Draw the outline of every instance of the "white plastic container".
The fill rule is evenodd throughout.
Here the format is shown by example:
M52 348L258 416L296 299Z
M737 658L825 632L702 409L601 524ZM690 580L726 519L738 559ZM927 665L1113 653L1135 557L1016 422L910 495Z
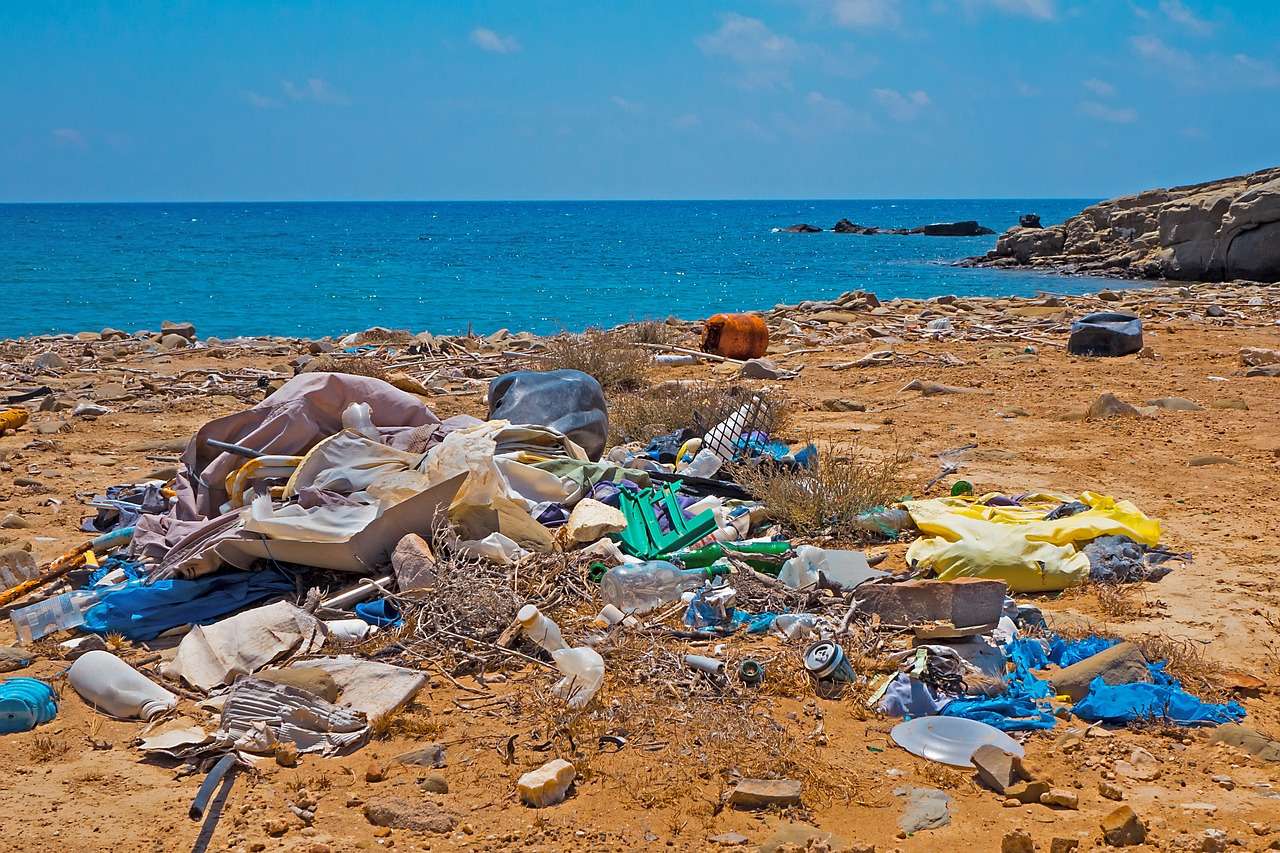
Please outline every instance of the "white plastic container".
M848 590L881 574L870 567L863 552L842 550L829 550L803 545L796 548L796 556L784 563L777 578L792 588L802 588L812 586L818 582L820 571L829 580Z
M358 618L349 618L351 619L326 620L325 624L330 639L339 642L346 643L359 642L364 640L376 633L378 627Z
M521 608L517 615L517 619L520 623L524 632L532 641L536 643L549 653L554 653L567 648L558 625L552 620L540 612L536 605L528 604Z
M788 641L803 640L816 635L817 617L813 614L803 613L801 614L782 614L776 617L771 626L773 630L785 637Z
M603 658L595 650L584 647L576 647L571 649L563 649L553 653L555 664L565 676L551 688L556 695L566 700L570 709L576 710L586 706L594 696L603 682L605 671Z
M356 402L350 404L342 413L342 428L354 431L367 438L374 440L380 440L380 435L373 423L371 406L367 403Z
M74 689L86 702L115 717L149 720L174 708L178 700L176 696L153 682L121 659L107 651L89 651L75 660L68 672L68 679Z
M634 617L628 616L612 604L606 604L592 622L594 627L604 630L620 623L627 627L633 627L639 622Z

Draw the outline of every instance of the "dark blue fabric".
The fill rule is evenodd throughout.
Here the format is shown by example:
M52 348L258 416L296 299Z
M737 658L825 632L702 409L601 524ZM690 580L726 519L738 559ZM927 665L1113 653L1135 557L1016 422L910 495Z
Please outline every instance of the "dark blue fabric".
M103 594L98 603L85 612L85 629L102 635L117 633L132 641L152 640L165 631L183 624L206 624L268 598L294 592L295 586L293 579L275 568L259 571L227 571L189 580L179 579L159 581L149 585L131 581Z

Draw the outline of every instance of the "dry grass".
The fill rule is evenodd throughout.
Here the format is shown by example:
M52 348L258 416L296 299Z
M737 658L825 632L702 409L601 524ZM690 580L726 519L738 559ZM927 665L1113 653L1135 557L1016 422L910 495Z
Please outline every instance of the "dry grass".
M815 470L801 474L774 468L739 466L735 471L735 478L765 504L770 518L780 523L791 537L833 536L845 540L866 539L868 534L857 523L859 515L873 509L892 504L900 500L908 485L904 470L910 455L897 449L887 454L876 454L856 444L837 444L824 449Z
M330 372L369 377L386 380L387 370L380 360L364 356L337 356L325 354L318 356L307 363L300 372L306 373L313 372Z
M407 737L412 739L434 741L439 739L445 730L444 722L436 716L425 710L415 710L411 707L399 710L376 719L371 726L371 736L376 739L386 740L399 736Z
M32 763L46 763L62 757L70 750L70 746L65 739L52 735L36 734L33 738L28 750L28 754Z
M131 643L124 635L114 632L109 632L104 638L105 644L110 651L117 654L126 651L131 648Z
M1230 700L1230 694L1223 684L1223 668L1207 657L1204 645L1189 639L1177 639L1164 635L1146 635L1133 640L1149 661L1165 661L1167 673L1182 682L1185 689L1206 701L1223 702Z
M749 401L752 396L761 396L766 401L760 426L772 436L777 434L785 425L788 409L787 401L781 396L739 386L712 382L667 383L636 393L616 396L610 399L610 445L634 442L647 443L651 438L685 428L692 428L700 432L710 428Z
M637 343L661 344L667 344L677 337L676 331L664 321L658 320L647 320L628 326L620 327L619 332Z
M608 332L597 329L590 329L581 334L564 334L548 340L546 353L539 360L539 369L551 370L562 369L578 370L593 376L607 392L638 390L646 384L648 372L652 363L652 352L634 345L634 340L618 332Z

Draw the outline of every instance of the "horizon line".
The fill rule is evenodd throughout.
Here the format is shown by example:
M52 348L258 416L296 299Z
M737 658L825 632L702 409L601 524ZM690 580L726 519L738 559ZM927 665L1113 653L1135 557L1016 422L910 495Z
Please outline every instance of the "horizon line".
M232 205L243 204L514 204L608 203L737 202L856 202L919 201L1085 201L1105 197L1095 196L1028 196L903 196L857 197L700 197L660 198L623 197L607 198L511 198L375 199L230 199L108 200L42 200L0 201L0 206L114 205L217 204Z

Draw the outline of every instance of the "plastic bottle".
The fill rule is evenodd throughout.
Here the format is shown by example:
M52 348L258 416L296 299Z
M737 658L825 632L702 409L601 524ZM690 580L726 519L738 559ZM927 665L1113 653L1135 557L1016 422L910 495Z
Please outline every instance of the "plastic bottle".
M774 619L771 627L789 640L806 639L816 633L817 617L813 614L801 613L799 614L781 614Z
M558 625L552 620L540 612L538 608L531 603L522 607L516 616L524 632L528 637L549 653L554 653L567 648Z
M566 700L570 709L576 710L586 706L598 690L603 682L605 671L603 658L595 650L586 647L564 648L551 653L557 667L565 676L553 686L553 693Z
M369 623L359 618L348 618L350 619L325 620L325 624L328 631L328 638L336 642L347 643L359 642L365 640L378 630L378 626Z
M68 680L79 695L87 702L115 717L149 720L175 707L178 701L176 696L153 682L121 659L106 651L90 651L75 660L68 672Z
M763 400L758 396L754 396L724 420L713 427L706 433L702 446L730 458L736 455L738 439L753 427L764 405Z
M900 532L916 528L908 510L897 508L882 508L861 514L853 523L856 529L891 539L896 539Z
M626 613L643 614L680 599L683 592L695 590L704 584L712 572L708 569L696 569L682 570L668 561L654 560L636 564L622 564L611 569L601 578L600 587L604 599Z
M612 604L606 604L593 620L593 626L599 629L605 630L619 623L623 624L627 627L633 627L639 622L633 617L627 616L618 608Z
M684 476L706 478L712 478L724 463L721 457L711 450L705 448L700 450L687 465L680 469L678 473Z
M818 582L820 572L829 580L848 590L879 574L871 569L864 554L858 551L830 550L805 545L797 547L795 556L783 564L778 579L794 589L812 586Z
M367 403L353 402L342 412L342 424L344 429L352 430L372 440L380 440L380 436L372 420L372 413L371 406Z
M98 602L102 591L88 590L74 590L10 612L10 617L19 643L25 645L57 631L74 628L84 624L86 611Z

